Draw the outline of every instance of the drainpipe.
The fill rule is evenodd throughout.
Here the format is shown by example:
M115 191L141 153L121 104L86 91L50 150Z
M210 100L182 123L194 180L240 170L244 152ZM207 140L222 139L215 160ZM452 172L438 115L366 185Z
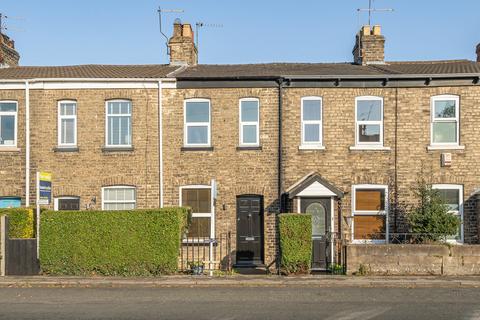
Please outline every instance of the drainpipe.
M282 178L283 180L282 171L282 120L283 98L283 88L285 81L284 77L277 80L278 86L278 156L277 161L278 159L277 168L278 174L277 179L279 206L280 213L282 213L284 209L283 207L282 194Z
M396 233L398 232L397 227L398 204L398 88L396 88L395 91L395 137L394 141L395 145L394 164L394 187L395 191L394 196L394 232Z
M163 95L163 84L161 80L158 83L158 123L159 145L159 201L159 205L162 209L164 205L163 192L163 136L163 103L162 99Z
M25 114L26 112L25 121L26 148L25 153L26 153L25 164L25 172L26 170L25 177L25 203L28 208L30 205L30 94L29 81L25 81Z

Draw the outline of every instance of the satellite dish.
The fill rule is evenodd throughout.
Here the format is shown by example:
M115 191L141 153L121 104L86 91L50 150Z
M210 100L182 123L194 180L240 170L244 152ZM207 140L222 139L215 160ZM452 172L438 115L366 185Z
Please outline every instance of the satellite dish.
M174 21L174 24L181 24L182 23L180 18L176 18Z

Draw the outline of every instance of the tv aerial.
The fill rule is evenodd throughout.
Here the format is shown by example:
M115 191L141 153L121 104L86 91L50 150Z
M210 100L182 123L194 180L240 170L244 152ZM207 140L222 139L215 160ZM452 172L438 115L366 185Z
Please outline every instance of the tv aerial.
M360 22L360 12L368 12L368 25L371 26L372 17L373 13L380 12L392 12L395 10L391 8L383 8L379 9L375 8L374 0L369 0L369 4L368 8L359 8L357 9L358 15L358 19Z
M168 45L168 41L169 39L167 35L163 32L162 25L162 13L182 13L185 11L182 9L162 9L160 6L157 11L158 12L159 20L159 27L160 33L165 39L165 43L167 50L167 55L170 55L170 51Z
M196 22L196 31L195 29L196 37L196 45L198 51L199 45L199 32L201 28L223 28L223 24L212 23Z

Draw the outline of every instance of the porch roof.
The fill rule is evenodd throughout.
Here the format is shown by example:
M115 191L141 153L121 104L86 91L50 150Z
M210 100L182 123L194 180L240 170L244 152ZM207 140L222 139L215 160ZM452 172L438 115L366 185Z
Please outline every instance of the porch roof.
M316 172L311 172L299 180L287 189L286 192L290 200L297 196L301 196L303 191L304 192L310 187L315 184L320 184L320 189L322 186L324 191L328 191L331 192L327 195L334 196L339 198L343 198L344 192L339 189L332 184L321 176L321 175Z

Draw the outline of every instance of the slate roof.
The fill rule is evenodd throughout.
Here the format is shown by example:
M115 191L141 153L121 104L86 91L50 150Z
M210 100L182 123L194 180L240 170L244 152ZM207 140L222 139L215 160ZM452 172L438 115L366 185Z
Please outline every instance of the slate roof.
M161 78L165 77L170 73L178 69L178 67L166 65L77 65L73 66L23 66L4 68L0 69L0 79L22 79L45 78L120 78Z
M175 77L179 79L233 79L289 77L348 77L357 78L366 77L370 78L390 76L461 75L480 76L480 63L467 60L451 60L448 61L387 62L387 64L362 66L350 63L278 63L256 64L218 65L200 65L184 68L166 65L87 65L65 66L23 66L0 69L0 80L47 78L58 79L62 78L87 79L113 78L124 79L144 78L153 79L168 77Z
M455 75L459 74L472 75L480 75L480 63L467 60L450 60L448 61L427 61L405 62L390 62L380 65L373 65L363 66L350 63L283 63L261 64L227 65L200 65L188 68L183 71L176 74L176 78L183 79L208 78L226 78L271 77L289 76L294 77L305 77L309 76L330 77L384 77L387 75L395 76L406 75L412 76L429 75Z

